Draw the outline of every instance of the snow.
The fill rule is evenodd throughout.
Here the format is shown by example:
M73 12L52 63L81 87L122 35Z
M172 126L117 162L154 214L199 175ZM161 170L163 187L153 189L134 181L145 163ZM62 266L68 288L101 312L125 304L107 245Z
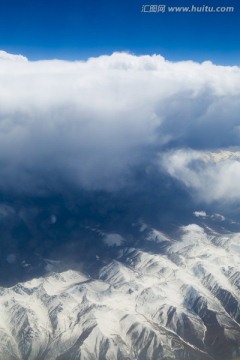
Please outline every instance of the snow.
M160 231L155 229L151 229L151 230L146 238L146 240L150 241L154 241L155 242L160 243L164 241L169 241L169 239L164 233Z
M8 289L0 288L0 357L9 360L13 358L26 358L24 351L29 350L28 360L34 360L39 357L48 360L54 359L64 355L67 358L101 358L103 353L106 360L116 359L120 351L122 358L136 359L136 354L144 353L150 360L156 351L160 352L159 357L176 359L175 351L181 348L185 353L185 358L192 358L187 352L189 348L204 356L203 348L197 348L196 343L203 344L207 328L204 318L191 307L201 298L206 310L214 312L220 328L227 329L224 336L240 346L240 336L234 316L228 313L223 302L215 296L218 289L225 289L238 301L240 294L239 289L231 282L236 278L239 271L239 247L240 234L219 235L196 224L190 224L181 228L181 237L179 241L170 241L165 254L156 254L132 248L120 252L118 260L111 261L100 269L99 276L93 279L87 274L73 270L61 272L51 272L46 276L20 284ZM163 234L157 230L150 230L162 238ZM188 338L189 327L194 343ZM28 334L27 341L19 334ZM231 328L236 330L230 332Z
M107 311L109 312L101 311L96 311L95 314L98 326L100 330L105 337L110 338L114 336L115 334L119 333L119 319L113 312Z

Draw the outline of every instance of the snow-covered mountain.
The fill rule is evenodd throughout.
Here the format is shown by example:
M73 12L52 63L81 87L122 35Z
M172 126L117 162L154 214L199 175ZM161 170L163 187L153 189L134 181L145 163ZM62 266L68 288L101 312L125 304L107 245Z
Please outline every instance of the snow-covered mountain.
M240 357L240 233L220 232L203 225L191 224L180 228L176 234L176 239L142 223L139 229L141 239L137 246L127 247L125 241L109 244L117 250L117 257L106 260L96 255L95 272L83 270L67 270L60 272L49 272L47 276L38 278L6 288L0 288L0 360L71 360L75 359L88 360L229 360Z

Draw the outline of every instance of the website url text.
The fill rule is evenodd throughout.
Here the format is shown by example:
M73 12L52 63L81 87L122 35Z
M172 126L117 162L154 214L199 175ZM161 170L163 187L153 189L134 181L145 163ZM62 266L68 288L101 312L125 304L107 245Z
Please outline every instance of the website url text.
M166 13L164 12L173 13L194 13L198 12L207 13L230 13L234 12L234 7L230 6L224 7L226 6L219 6L217 7L204 5L200 6L196 6L194 5L186 7L184 6L176 6L156 5L142 5L141 12L146 13Z

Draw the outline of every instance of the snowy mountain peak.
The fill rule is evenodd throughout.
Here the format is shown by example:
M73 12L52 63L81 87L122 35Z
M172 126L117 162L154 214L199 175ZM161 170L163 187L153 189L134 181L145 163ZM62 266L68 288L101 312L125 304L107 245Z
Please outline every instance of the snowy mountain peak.
M140 359L205 360L234 360L240 351L240 273L238 256L236 249L240 234L216 235L195 224L191 224L180 229L181 238L177 242L169 238L163 253L155 253L133 248L121 248L118 258L102 265L94 278L82 272L70 270L59 273L51 273L47 276L16 285L10 288L1 288L0 307L2 316L0 322L0 358L6 360L14 359L29 360L42 359L46 360L89 359L111 360L118 359L136 360ZM151 241L159 242L157 230L150 229L144 240L149 243L149 234L155 234Z

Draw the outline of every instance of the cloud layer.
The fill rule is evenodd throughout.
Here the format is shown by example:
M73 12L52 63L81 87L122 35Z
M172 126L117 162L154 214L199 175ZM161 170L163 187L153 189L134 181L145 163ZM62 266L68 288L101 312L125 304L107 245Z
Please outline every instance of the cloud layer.
M181 181L188 188L194 191L194 194L198 196L199 200L203 200L208 203L215 201L239 202L240 198L240 156L237 151L238 156L234 156L234 152L224 151L226 152L211 153L200 151L195 151L187 149L189 150L179 150L164 154L161 163L170 175ZM213 155L217 154L216 159Z
M65 186L72 185L85 189L115 190L127 185L137 168L146 169L150 163L158 166L159 152L164 170L181 181L191 189L196 189L200 197L215 200L227 197L231 200L235 197L233 185L240 196L240 187L235 185L240 177L240 163L235 159L222 165L209 164L204 168L196 166L192 169L188 164L198 161L201 151L238 146L240 138L239 114L240 110L240 71L238 67L217 66L207 61L201 64L190 61L172 63L157 55L149 56L136 56L125 53L115 53L110 56L91 58L84 62L70 62L55 60L30 62L24 57L0 52L0 161L1 167L0 190L36 192L45 192ZM212 193L211 198L206 195L206 186L208 194ZM218 185L216 185L216 174L218 178Z

